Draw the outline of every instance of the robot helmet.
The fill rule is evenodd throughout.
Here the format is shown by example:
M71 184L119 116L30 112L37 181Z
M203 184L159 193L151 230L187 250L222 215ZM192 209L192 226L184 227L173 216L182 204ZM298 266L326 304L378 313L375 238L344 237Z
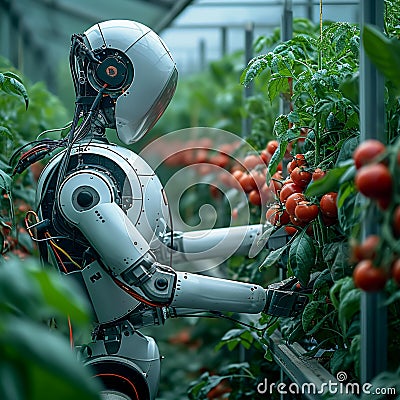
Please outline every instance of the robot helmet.
M109 126L116 129L119 139L126 144L134 143L144 136L154 125L164 112L170 101L175 91L177 80L177 71L175 63L168 49L160 37L148 27L137 22L126 20L108 20L94 25L79 36L79 45L70 49L76 61L70 65L78 99L87 96L91 92L95 95L101 91L108 99L112 117L107 119L113 122Z

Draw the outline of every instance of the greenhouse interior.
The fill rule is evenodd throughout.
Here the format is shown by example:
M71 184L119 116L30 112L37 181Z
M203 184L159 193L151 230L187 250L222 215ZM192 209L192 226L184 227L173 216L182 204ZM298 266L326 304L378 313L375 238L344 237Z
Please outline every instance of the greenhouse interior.
M1 190L0 329L0 400L89 399L107 400L400 399L400 184L395 177L400 171L400 0L113 0L0 0L0 186Z

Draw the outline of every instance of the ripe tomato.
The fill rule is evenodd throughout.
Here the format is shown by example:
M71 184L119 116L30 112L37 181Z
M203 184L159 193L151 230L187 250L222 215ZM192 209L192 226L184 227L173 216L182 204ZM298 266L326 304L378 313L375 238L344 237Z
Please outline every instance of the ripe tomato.
M272 156L265 148L264 150L262 150L260 155L265 164L268 164Z
M297 228L293 226L288 225L284 227L285 230L287 234L291 236L295 234L298 230Z
M302 166L306 166L307 164L304 154L296 154L294 157L294 161L296 162L296 166L300 167Z
M255 182L256 186L256 188L260 190L262 186L266 183L266 175L265 171L252 170L249 174L252 176Z
M360 169L364 165L371 163L378 155L384 153L386 149L385 145L381 142L372 138L361 143L355 150L353 154L353 158L355 163L355 168Z
M385 165L381 164L369 164L362 167L357 171L355 179L355 184L358 190L364 195L373 199L386 198L390 197L392 190L392 178L391 174L389 170Z
M278 141L276 140L272 140L267 143L266 151L267 150L271 155L272 156L274 154L279 145Z
M293 171L297 166L297 165L295 160L290 161L287 165L287 170L288 174L291 174Z
M293 182L288 182L290 183L284 183L281 189L279 196L281 202L284 203L289 196L294 193L301 193L303 189L303 188L299 186Z
M296 168L295 167L290 175L290 177L293 181L295 183L303 188L304 188L308 185L312 178L312 174L309 172L301 168L297 167Z
M204 149L198 149L196 153L195 160L196 163L204 163L208 161L208 151Z
M248 196L249 202L254 205L260 206L262 202L261 200L261 196L259 191L255 189L251 191Z
M260 156L255 154L250 154L245 157L243 161L243 166L248 170L250 170L256 167L257 165L264 164L264 162Z
M322 170L323 169L318 168L316 169L315 169L312 175L312 180L315 181L324 177L326 173Z
M307 223L300 220L294 215L291 215L290 218L290 222L294 225L300 227L304 227L308 224Z
M317 205L311 203L306 201L302 201L298 203L298 204L295 208L295 215L300 221L308 223L315 219L318 215L319 210Z
M373 260L376 255L376 251L380 241L379 235L368 235L361 244L356 244L352 246L352 256L355 261L359 261L367 259Z
M306 199L303 193L293 193L286 199L285 208L289 215L295 215L295 209L297 205L300 201L305 201Z
M399 237L400 235L400 206L397 206L394 211L393 218L393 229L396 236L397 237Z
M335 225L338 221L338 219L334 217L329 217L324 214L322 214L322 219L326 227L327 226L331 226Z
M254 180L254 179L251 175L247 173L243 173L243 174L239 179L239 183L243 190L247 193L248 193L254 189L258 188Z
M397 284L400 285L400 259L396 259L392 265L391 273L392 277Z
M281 208L279 204L273 204L266 212L266 220L275 226L279 226L287 224L289 221L289 217L287 213Z
M229 164L229 157L228 155L219 153L211 157L210 158L209 162L214 165L224 168Z
M335 192L330 192L324 195L323 195L320 201L320 207L322 214L330 218L337 218L338 212L336 201L337 197L337 193Z
M387 280L387 275L385 269L374 266L371 260L363 260L358 263L353 272L353 278L356 286L367 292L378 291L384 288Z

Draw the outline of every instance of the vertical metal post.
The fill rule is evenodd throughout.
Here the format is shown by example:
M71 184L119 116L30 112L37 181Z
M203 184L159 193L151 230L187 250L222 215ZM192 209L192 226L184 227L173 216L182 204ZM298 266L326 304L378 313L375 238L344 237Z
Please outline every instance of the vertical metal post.
M224 57L227 53L227 27L223 26L222 28L221 26L221 56Z
M253 51L254 29L254 25L250 22L245 28L245 64L247 65L249 61L253 58ZM251 130L251 120L248 116L247 118L242 118L242 137L245 138L250 134ZM253 95L253 84L251 83L244 88L243 97L243 104L247 99Z
M369 382L378 374L386 369L387 359L387 309L383 306L384 300L384 292L373 293L363 292L361 302L361 379L364 383ZM373 138L386 142L384 123L385 119L384 100L384 81L383 76L379 74L361 47L360 56L360 118L361 140ZM361 32L364 24L372 24L383 28L383 2L379 0L365 0L360 2L361 10ZM378 233L375 212L371 209L370 215L363 222L363 237L373 233Z
M308 0L306 7L306 14L308 19L313 22L313 0Z
M293 17L292 4L292 0L285 0L283 11L281 19L281 41L284 42L292 39L293 35ZM290 102L281 98L280 103L280 114L288 114L290 111Z
M199 63L200 67L200 71L204 71L206 68L206 44L204 39L201 39L199 43L199 58L200 62Z

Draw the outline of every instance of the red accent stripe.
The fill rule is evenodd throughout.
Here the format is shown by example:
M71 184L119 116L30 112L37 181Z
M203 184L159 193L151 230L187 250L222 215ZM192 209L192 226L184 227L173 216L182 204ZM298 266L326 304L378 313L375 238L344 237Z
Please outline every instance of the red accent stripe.
M112 377L116 377L121 379L128 383L133 390L135 394L136 398L136 400L140 400L139 395L133 382L132 382L127 378L121 375L110 373L100 373L94 376L98 377L107 376Z

